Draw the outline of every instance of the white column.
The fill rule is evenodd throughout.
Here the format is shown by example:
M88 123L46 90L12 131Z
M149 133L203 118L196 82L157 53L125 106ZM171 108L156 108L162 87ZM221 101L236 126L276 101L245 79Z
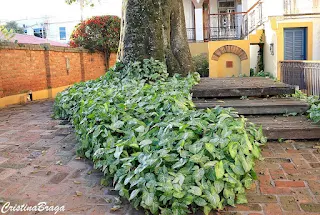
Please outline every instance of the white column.
M201 7L199 8L195 8L195 27L196 41L202 41L204 40L203 29L203 8Z
M203 4L204 0L192 0L193 3L195 7L195 27L196 41L202 42L204 41L203 24Z

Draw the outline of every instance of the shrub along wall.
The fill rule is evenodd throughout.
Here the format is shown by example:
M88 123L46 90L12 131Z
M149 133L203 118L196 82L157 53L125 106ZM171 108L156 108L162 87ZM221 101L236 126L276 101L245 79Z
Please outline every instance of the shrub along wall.
M30 91L37 91L67 86L79 82L98 78L106 72L104 55L101 53L90 53L86 50L78 48L55 47L48 44L35 45L27 44L0 44L0 98L25 93ZM108 65L113 66L116 60L116 54L112 54Z

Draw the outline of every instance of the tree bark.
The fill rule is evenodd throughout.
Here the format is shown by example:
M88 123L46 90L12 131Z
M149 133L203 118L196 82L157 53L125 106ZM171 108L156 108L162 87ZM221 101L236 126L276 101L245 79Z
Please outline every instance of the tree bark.
M194 72L191 55L187 39L184 13L183 0L123 0L122 23L118 60L124 63L139 61L152 57L166 63L170 75L177 73L185 76L189 73Z
M106 71L108 71L110 64L109 66L110 56L110 52L109 51L105 51L104 53L105 57L105 63Z

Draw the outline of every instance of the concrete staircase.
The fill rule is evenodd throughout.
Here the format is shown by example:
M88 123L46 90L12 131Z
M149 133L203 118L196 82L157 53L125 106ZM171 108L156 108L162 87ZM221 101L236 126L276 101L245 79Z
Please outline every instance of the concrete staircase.
M311 139L320 139L320 125L315 124L309 120L304 115L309 108L308 103L291 98L281 98L280 95L290 94L294 94L295 88L292 86L266 78L216 78L218 79L203 78L198 85L195 86L192 91L193 95L193 101L198 109L212 108L216 106L226 107L232 107L236 109L240 115L244 115L252 122L258 125L262 125L266 136L271 140L284 139L292 139L296 140Z

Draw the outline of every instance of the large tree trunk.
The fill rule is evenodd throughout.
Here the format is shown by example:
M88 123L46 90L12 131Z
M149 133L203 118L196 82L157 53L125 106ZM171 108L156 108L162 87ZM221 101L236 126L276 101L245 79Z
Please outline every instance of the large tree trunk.
M168 68L170 74L178 73L184 76L194 71L187 38L184 13L183 0L123 0L122 26L119 50L118 57L120 61L126 63L134 61L140 61L144 59L153 57L158 60L165 62Z

